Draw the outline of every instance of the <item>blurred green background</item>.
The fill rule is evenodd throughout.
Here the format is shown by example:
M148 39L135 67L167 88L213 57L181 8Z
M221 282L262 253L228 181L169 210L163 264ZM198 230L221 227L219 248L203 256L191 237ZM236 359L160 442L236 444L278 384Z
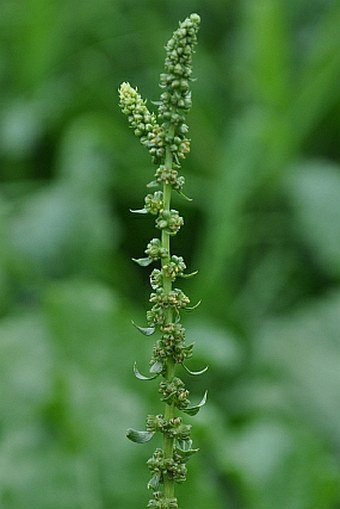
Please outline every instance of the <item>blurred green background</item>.
M171 0L1 0L0 11L0 503L1 509L129 509L146 506L148 473L145 464L156 444L137 446L124 439L127 426L143 429L146 414L162 412L155 383L141 384L132 375L133 360L145 371L153 344L131 327L131 318L143 325L149 290L147 272L131 263L131 257L139 257L154 233L152 220L130 215L129 209L142 207L146 184L154 173L147 153L132 134L118 108L117 89L121 81L131 81L149 101L159 98L158 77L163 65L164 45L180 20L196 10L203 18L194 65L193 106L189 119L193 151L183 167L192 204L175 197L175 205L184 214L186 225L174 242L174 253L184 255L191 270L199 269L199 275L182 286L194 301L204 299L198 311L184 317L189 339L197 342L191 368L211 367L203 378L188 381L195 402L209 388L209 404L193 419L195 444L202 450L190 463L189 480L177 489L182 509L338 509L340 505L340 94L340 2L329 0Z

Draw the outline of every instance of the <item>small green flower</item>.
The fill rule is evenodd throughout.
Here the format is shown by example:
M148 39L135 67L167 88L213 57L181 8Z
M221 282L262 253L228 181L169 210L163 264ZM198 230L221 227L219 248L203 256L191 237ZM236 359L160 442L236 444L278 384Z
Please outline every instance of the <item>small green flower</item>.
M164 276L169 278L173 281L179 276L181 276L186 268L186 265L184 261L183 257L179 257L175 255L172 255L170 261L162 266L162 271L164 275Z
M170 210L162 210L156 220L156 228L159 228L160 230L164 230L171 235L176 235L184 223L184 219L179 214L177 210L172 209Z
M163 247L160 239L159 238L155 238L150 241L147 246L145 253L149 256L151 260L156 261L160 259L163 259L168 257L168 250L164 247Z
M184 409L189 406L190 402L188 398L189 392L186 388L184 382L180 378L176 377L169 381L164 381L160 383L159 391L162 395L162 401L166 401L169 404L173 403L179 409Z
M168 168L162 164L156 171L155 176L157 184L168 184L172 186L175 190L180 191L183 189L185 182L184 176L179 176L178 171L174 168Z
M162 191L156 191L153 195L151 194L147 194L145 198L145 208L150 214L154 215L158 215L159 213L163 208L163 195Z

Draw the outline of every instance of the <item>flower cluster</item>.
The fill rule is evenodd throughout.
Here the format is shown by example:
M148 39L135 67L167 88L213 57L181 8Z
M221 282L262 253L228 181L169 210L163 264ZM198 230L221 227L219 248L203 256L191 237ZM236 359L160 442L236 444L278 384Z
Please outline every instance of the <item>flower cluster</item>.
M164 70L160 77L160 85L163 90L159 107L159 119L164 133L166 133L164 142L169 146L176 162L179 166L179 160L184 159L186 155L190 150L190 142L186 135L188 131L188 127L185 122L185 115L190 110L192 103L190 87L190 81L192 73L192 57L197 40L197 33L200 23L200 17L196 14L192 14L180 25L166 45L166 56ZM171 135L169 135L168 128L169 124L173 127Z
M159 431L163 433L172 438L176 438L178 440L189 440L191 432L191 425L183 424L182 420L179 416L174 417L169 420L165 419L163 415L148 415L146 422L146 428L148 431L155 432Z
M187 469L184 461L180 454L175 452L172 458L166 458L163 449L157 448L151 457L147 462L149 468L153 475L152 482L157 483L157 488L162 479L166 476L171 477L175 482L180 483L185 481L186 477Z
M155 114L150 112L146 105L146 101L143 100L137 89L132 87L129 83L125 82L121 84L119 90L120 106L123 113L127 115L130 126L134 131L134 133L140 140L143 145L147 147L155 162L161 159L165 154L163 129L158 125Z
M163 259L168 257L168 250L164 247L163 247L160 239L158 238L154 238L149 242L145 251L145 254L149 257L151 261L156 261L160 259Z
M178 505L177 500L175 497L164 497L161 491L155 491L153 495L153 497L149 502L147 508L150 509L178 509Z
M175 377L170 381L166 380L161 382L159 390L162 396L162 401L166 401L170 404L174 404L177 408L181 410L185 409L189 406L190 402L188 398L189 392L186 388L184 383L179 377Z
M185 182L185 177L180 175L179 174L177 168L168 168L161 164L157 169L155 173L155 184L168 184L172 186L174 190L179 191L183 189ZM148 185L154 185L154 182L152 182Z
M144 207L147 212L153 215L158 215L163 208L163 195L162 191L156 191L153 195L151 194L147 194L145 198L145 203Z
M172 255L169 262L164 264L161 270L157 269L153 269L150 275L150 283L152 288L155 289L162 287L163 283L163 278L168 278L173 282L178 277L183 276L186 266L184 259L180 256Z
M170 241L182 228L184 221L179 212L171 207L171 191L182 193L185 180L179 173L180 162L190 150L190 141L186 136L189 128L185 123L185 116L191 106L190 84L192 69L192 60L200 19L197 14L191 14L176 30L166 46L166 56L164 70L160 78L161 93L157 116L150 112L138 92L127 83L122 84L119 91L122 111L128 116L129 123L135 134L149 151L157 168L153 180L147 187L160 187L156 192L145 195L144 208L132 212L155 216L155 226L160 232L160 238L154 238L146 245L145 258L133 259L142 267L158 262L159 266L152 269L150 276L151 291L149 300L151 307L146 313L147 327L136 327L144 334L148 336L158 332L160 337L154 344L150 361L150 376L140 374L135 364L134 371L139 380L150 380L161 376L159 387L160 398L165 404L165 415L150 415L146 418L146 431L128 430L128 438L138 443L144 443L152 439L156 433L163 435L163 448L157 447L147 464L152 476L147 486L154 491L148 509L178 509L177 499L174 495L174 484L185 481L187 469L186 462L198 449L192 449L191 425L185 424L180 416L176 415L177 411L194 416L206 402L206 393L199 404L192 406L189 399L189 392L183 380L174 373L181 366L192 375L201 375L206 369L192 373L185 363L192 356L193 344L186 344L185 330L181 322L182 310L190 310L190 299L181 289L172 287L177 279L194 275L186 273L186 264L182 256L171 254Z
M162 333L161 339L156 342L153 348L152 356L150 362L151 367L156 361L162 362L169 357L173 359L176 364L182 364L192 356L193 344L187 345L185 342L185 328L179 323L172 323L161 325L160 330Z
M172 209L170 210L161 210L156 220L156 227L161 230L165 230L171 235L176 235L184 223L183 217L180 216L177 210Z

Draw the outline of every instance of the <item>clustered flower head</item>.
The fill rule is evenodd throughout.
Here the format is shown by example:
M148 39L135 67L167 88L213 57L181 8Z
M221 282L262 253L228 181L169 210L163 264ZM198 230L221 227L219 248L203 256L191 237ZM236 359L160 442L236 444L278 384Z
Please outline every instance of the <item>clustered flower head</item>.
M146 376L140 373L135 364L134 371L137 378L144 381L160 377L159 392L161 400L166 404L164 414L150 415L146 418L146 431L128 430L128 438L138 443L148 442L157 433L163 435L163 448L157 447L147 464L152 476L147 486L154 491L147 507L151 509L178 509L178 503L174 493L174 484L185 482L187 470L186 462L198 449L192 448L191 425L185 424L176 411L194 416L206 402L206 392L198 404L192 406L186 384L175 372L180 366L192 375L201 375L206 369L196 372L191 371L185 363L192 357L193 343L187 345L185 330L181 322L182 310L191 310L189 297L179 288L173 288L173 283L178 279L195 275L186 273L186 264L182 256L171 254L170 239L177 235L184 224L183 218L176 209L171 208L171 192L176 191L183 195L184 177L179 174L180 162L190 150L190 141L187 137L186 115L191 107L191 97L190 84L192 72L192 60L201 18L196 14L192 14L181 23L167 44L164 70L160 78L161 94L157 114L150 112L138 91L127 83L123 83L119 88L120 106L135 134L150 153L153 161L157 166L153 180L148 184L148 188L157 187L156 191L145 196L143 208L131 211L140 214L148 214L155 217L155 226L160 233L160 238L153 238L147 245L144 258L133 259L142 268L157 262L159 266L152 269L150 276L151 293L149 300L151 307L146 313L147 327L137 327L139 331L148 336L158 332L159 336L153 347L149 368L150 375Z
M169 146L177 165L180 165L180 159L184 159L186 155L190 150L190 141L186 136L189 128L185 122L185 117L192 105L190 86L190 82L192 74L192 57L197 41L197 33L200 23L200 17L196 14L192 14L180 25L166 45L166 56L164 70L160 77L160 86L164 90L161 94L158 117L164 133L166 133L164 142ZM171 132L167 129L172 126Z
M180 24L166 46L166 55L164 67L164 71L160 76L160 86L163 90L158 103L158 114L151 113L138 91L126 82L122 83L119 89L120 106L123 113L127 115L131 127L143 145L147 147L154 163L159 164L165 156L165 146L170 150L174 158L173 171L180 167L180 160L185 158L190 150L190 141L187 137L188 127L185 121L192 104L190 85L192 73L192 58L197 41L197 34L200 24L200 18L198 14L192 14ZM159 182L162 172L162 166L156 177ZM178 188L183 187L184 182L176 184ZM175 172L175 179L178 178Z
M146 101L143 100L137 89L132 87L129 83L123 82L119 89L120 106L122 111L128 118L129 123L135 134L140 140L143 145L147 147L154 160L157 161L163 157L165 152L164 147L163 137L161 134L161 129L157 122L155 114L150 112L146 105Z

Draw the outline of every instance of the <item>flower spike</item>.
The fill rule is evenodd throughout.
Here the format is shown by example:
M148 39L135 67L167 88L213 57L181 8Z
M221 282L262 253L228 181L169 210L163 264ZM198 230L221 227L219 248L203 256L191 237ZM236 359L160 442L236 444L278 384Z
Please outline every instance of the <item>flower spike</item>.
M160 380L158 392L165 406L164 415L149 415L146 420L146 431L140 431L130 428L126 434L129 439L137 443L147 443L157 434L162 436L162 448L158 447L146 463L152 475L147 486L154 493L148 504L148 509L178 509L178 502L175 496L175 484L185 482L188 459L199 450L192 446L191 425L183 423L181 414L195 415L207 402L207 391L198 404L192 405L189 398L190 394L183 380L176 375L176 369L181 365L189 375L196 376L203 374L207 368L192 372L185 364L192 355L194 343L186 344L186 331L181 322L182 312L196 309L200 303L190 307L190 299L181 289L174 287L175 280L193 277L197 272L186 273L186 264L183 257L171 254L171 242L184 225L184 218L171 206L172 194L176 192L189 201L183 190L186 180L180 172L182 162L190 151L190 142L186 117L191 107L192 59L197 41L200 19L199 14L190 14L179 26L167 43L164 70L160 76L161 93L159 101L150 101L157 109L156 113L151 111L137 89L125 82L119 87L119 99L122 112L127 116L130 127L142 144L147 148L156 167L153 179L146 185L150 192L145 196L143 208L130 210L133 214L154 216L159 236L150 240L145 250L146 257L132 258L141 268L156 263L150 275L151 294L149 299L150 307L146 314L147 326L141 327L132 322L139 332L146 336L150 336L157 332L158 338L154 344L149 366L150 376L143 375L134 363L133 372L137 379L144 381Z

